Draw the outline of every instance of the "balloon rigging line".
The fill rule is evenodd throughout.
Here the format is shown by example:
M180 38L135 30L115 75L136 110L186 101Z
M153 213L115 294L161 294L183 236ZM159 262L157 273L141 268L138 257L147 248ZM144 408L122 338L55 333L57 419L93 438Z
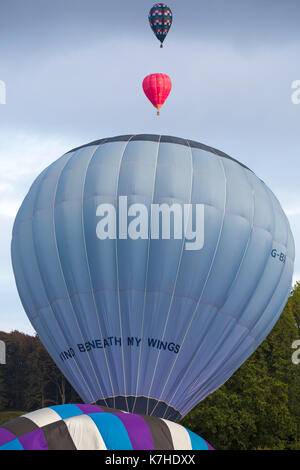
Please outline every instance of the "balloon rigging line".
M129 408L127 399L126 384L125 364L124 357L123 332L122 325L121 308L120 295L119 276L118 255L118 240L116 236L115 246L116 266L117 293L118 295L119 323L120 325L121 343L122 362L123 374L123 383L124 385L125 399L128 413L129 412ZM118 172L116 192L115 199L116 197L116 214L118 207L118 200L119 182L122 162L124 157L125 152L130 141L133 139L134 135L132 135L126 143L121 157ZM115 397L114 399L114 405L115 403Z
M84 336L79 323L71 298L68 285L65 276L62 266L61 260L58 247L57 241L57 237L55 219L55 211L54 213L57 190L63 173L66 168L72 157L68 161L63 168L57 180L56 186L54 194L53 205L53 229L54 239L59 265L68 298L78 330L84 343ZM88 354L88 358L91 366L91 368L94 374L102 396L104 399L104 395L96 373L92 359L90 354ZM90 351L87 352L90 353ZM73 157L74 159L74 154Z
M149 267L150 253L150 249L151 237L148 237L148 245L147 258L145 278L144 301L143 300L142 320L141 333L140 337L143 338L144 330L144 322L146 303L147 292L148 282ZM155 164L153 181L152 194L151 201L153 205L154 200L155 186L156 184L157 170L159 154L159 149L161 138L161 134L158 139L157 150ZM142 349L139 350L138 369L137 374L136 391L136 395L133 407L133 413L135 408L138 390L140 372L141 360ZM151 219L151 212L150 217Z
M179 385L180 386L186 375L202 349L205 340L208 332L215 323L217 319L220 314L225 314L220 312L226 303L238 278L238 274L239 274L247 253L253 231L254 225L255 206L254 201L254 190L246 175L249 186L251 186L252 201L253 201L252 207L251 228L249 232L248 239L238 268L234 279L229 288L225 299L221 308L217 308L217 313L213 321L210 325L198 348L197 349L192 360L189 364L188 368L185 372ZM223 344L228 337L234 327L236 323L239 323L237 318L233 317L235 322L223 340L221 344ZM209 359L202 368L202 372L204 370L209 361ZM172 401L176 394L178 387L172 397ZM216 349L220 349L220 344L216 345ZM228 356L232 355L232 352L225 357L227 361ZM194 382L192 387L194 387L196 382ZM246 172L244 168L242 169ZM242 326L246 328L243 324Z
M177 356L173 363L168 375L160 396L162 395L169 380L175 365L181 352L183 348L182 347L185 341L190 328L197 311L199 305L203 296L205 289L211 273L214 263L219 246L223 229L224 224L226 207L227 199L227 180L225 171L223 163L219 157L218 160L219 161L223 170L224 176L224 204L222 220L219 233L217 242L212 260L210 266L203 288L198 301L195 308L190 321L188 325L184 336L181 345L181 347ZM171 399L172 400L178 388L177 386L176 390ZM184 376L187 374L185 372ZM183 381L181 379L180 383Z
M261 316L257 318L254 324L250 330L248 327L249 333L251 333L261 319L263 315L267 309L275 294L278 286L283 276L286 267L286 263L283 263L279 277L271 295L270 296L266 306L265 307ZM273 203L271 196L266 190L264 185L265 192L266 192L271 203L272 210L273 216L273 220L276 220L275 213ZM233 349L231 356L237 352L239 347L243 340L242 337ZM259 337L256 337L250 334L258 344L259 342ZM247 349L247 353L253 349L253 343ZM285 247L287 250L288 238L288 232L286 235L286 243ZM260 280L263 275L266 268L266 264L261 273ZM222 373L223 378L228 373L228 369ZM249 300L253 297L254 292L253 290ZM272 236L272 243L274 242L274 232ZM239 363L241 360L237 360L234 364ZM211 378L206 381L206 384L210 382ZM271 323L275 320L273 318L269 324L273 324ZM217 370L218 370L222 367L220 365ZM275 231L274 226L273 228L273 232ZM205 388L202 385L201 389ZM226 363L224 359L223 364ZM275 226L275 221L273 225ZM254 349L255 350L256 345Z
M182 242L181 251L179 260L177 268L176 275L173 287L172 293L168 310L163 330L162 341L164 340L165 335L171 310L173 304L175 291L177 286L177 283L181 266L186 238L186 234L185 233ZM193 155L191 147L187 140L189 148L191 160L190 164L191 174L189 202L189 208L190 208L192 200L193 189L194 173L194 168ZM148 395L150 396L158 364L160 357L161 350L159 350L156 362ZM161 400L164 388L160 395L159 400ZM157 404L156 404L151 414L156 410ZM148 412L148 404L147 406L147 414ZM149 399L148 402L149 405Z
M248 304L251 299L256 291L256 288L264 273L266 268L265 264L261 272L259 279L255 285L252 291L252 293L249 299L248 300ZM255 323L251 330L245 325L242 325L243 327L248 329L248 336L252 336L251 332L261 318L260 316ZM237 343L237 344L233 350L233 354L231 351L231 356L236 352L238 348L242 341L242 339L240 339ZM273 216L273 220L275 220L275 214L272 202L268 193L268 198L271 203L272 210ZM177 387L176 392L172 395L172 400L177 392L178 388L179 387ZM264 183L260 182L263 186L265 191L266 192ZM274 233L274 228L275 222L273 224L273 231ZM192 363L193 363L196 357L196 355L194 359L193 357ZM238 319L235 319L236 323L238 323ZM200 350L198 350L196 354L198 354ZM190 363L189 368L190 370L191 365ZM207 382L211 379L209 379L205 382ZM275 288L276 290L277 285L277 283ZM232 330L234 325L233 325L231 329ZM254 223L253 221L253 225L254 227ZM272 233L272 237L273 239L273 235ZM182 378L181 383L183 379L184 378ZM184 377L186 374L185 372ZM254 339L256 339L255 336ZM248 348L251 349L251 347ZM200 388L203 389L203 387ZM254 218L254 213L253 216ZM228 359L228 354L227 357Z
M38 273L45 291L45 293L47 293L46 284L42 275L41 271L37 252L36 248L36 244L34 242L34 255L35 253L38 269ZM79 373L86 387L89 392L92 399L93 400L94 400L94 396L83 375L80 368L79 363L77 363L77 359L74 355L73 358L74 362L76 365ZM67 339L63 330L55 314L51 303L49 301L50 310L52 313L58 325L62 335L67 343ZM64 165L60 171L60 175L65 167L72 156L72 154L71 154ZM38 196L38 192L37 192L34 204L33 213L34 215L34 209L36 206ZM49 170L45 175L42 181L44 181L48 175ZM53 201L52 206L53 206L53 210L54 212L54 199ZM41 187L41 182L40 184L38 189L42 188ZM54 198L55 200L55 195L54 193ZM80 152L75 152L78 153ZM33 239L34 241L34 236Z
M249 357L250 354L256 350L257 344L253 346L253 342L247 349L244 356ZM232 375L232 367L229 371L228 368L222 373L222 377L225 377L224 382L222 378L223 383ZM283 275L283 272L285 268L283 268L283 270L275 287L274 288L273 293L271 297L272 299L276 291L277 287L281 280ZM244 361L245 360L240 358L234 363L234 367L239 367ZM281 312L284 307L285 304L290 291L288 288L288 292L285 297L285 300L281 306L279 311ZM236 346L235 347L235 351L233 352L237 352L239 347L242 343L244 338L240 338L240 340ZM274 317L271 322L270 321L269 326L272 325L271 328L273 328L274 324L275 323L276 323L278 318L276 318L274 323ZM197 397L200 391L200 390L197 390L193 396L193 397ZM206 381L206 385L208 386L212 380L212 378L211 378ZM260 343L260 339L259 337L255 338L256 337L253 338L257 340L258 344ZM253 327L252 330L256 326L261 317L260 317ZM201 391L204 387L203 387L201 387ZM209 393L213 393L214 390ZM228 374L229 372L229 377L228 376L227 378Z
M91 292L95 309L95 312L99 329L101 339L102 343L104 338L102 330L98 307L96 302L94 290L92 281L91 274L89 259L86 242L86 234L84 220L84 198L86 182L86 177L92 162L98 150L102 146L101 145L97 146L88 163L86 169L84 177L84 181L82 187L82 200L81 215L82 229L84 248L88 272L90 286L91 288ZM113 395L115 394L110 371L106 352L106 348L104 348L104 352L105 360ZM103 395L103 399L108 407L106 400Z

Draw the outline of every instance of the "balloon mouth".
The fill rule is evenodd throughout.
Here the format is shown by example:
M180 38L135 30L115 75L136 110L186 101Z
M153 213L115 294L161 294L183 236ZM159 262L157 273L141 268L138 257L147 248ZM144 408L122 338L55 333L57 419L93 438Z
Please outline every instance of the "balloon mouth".
M166 419L175 422L177 422L181 420L183 416L180 412L172 406L162 401L158 400L154 398L142 396L135 396L130 395L126 396L117 396L98 399L95 403L99 406L108 407L114 410L121 410L132 413L142 415L147 415L154 416Z

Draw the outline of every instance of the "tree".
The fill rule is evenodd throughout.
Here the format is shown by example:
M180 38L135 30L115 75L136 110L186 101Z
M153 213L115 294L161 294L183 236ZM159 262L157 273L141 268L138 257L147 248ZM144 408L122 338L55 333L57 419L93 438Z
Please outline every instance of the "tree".
M296 283L288 300L288 304L290 307L292 311L297 325L300 331L300 282L296 282Z
M7 364L0 367L0 410L14 410L29 411L51 405L56 404L63 404L68 402L81 403L81 399L66 380L47 352L37 336L34 337L16 331L9 333L0 332L0 339L6 342L7 348Z
M31 353L27 356L27 377L28 383L26 391L26 405L31 409L42 408L46 406L50 406L56 404L55 399L51 398L47 392L51 382L51 378L49 373L55 366L45 349L37 337L35 339L35 346Z
M28 356L32 351L34 347L34 337L16 331L9 333L0 333L0 339L6 343L7 353L7 361L6 365L2 365L1 367L6 396L6 408L12 410L26 410L25 392L27 388L27 369L26 360Z

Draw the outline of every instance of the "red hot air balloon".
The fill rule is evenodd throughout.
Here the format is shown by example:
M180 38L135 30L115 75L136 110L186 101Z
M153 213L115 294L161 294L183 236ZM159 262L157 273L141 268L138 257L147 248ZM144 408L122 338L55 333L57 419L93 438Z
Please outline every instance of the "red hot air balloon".
M157 113L159 116L159 111L162 106L168 97L172 87L172 83L170 78L167 74L157 73L155 74L151 74L145 77L143 81L143 89L145 94L150 101L153 105L153 106L157 108Z

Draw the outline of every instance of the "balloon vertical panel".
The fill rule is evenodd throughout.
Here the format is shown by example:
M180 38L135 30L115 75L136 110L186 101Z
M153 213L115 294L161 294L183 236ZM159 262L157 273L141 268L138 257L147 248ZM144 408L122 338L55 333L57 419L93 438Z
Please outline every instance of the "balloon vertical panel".
M59 182L64 170L70 162L81 159L81 151L74 154L70 154L62 166L59 162L48 170L47 175L39 189L35 203L35 215L33 219L33 238L39 266L49 301L59 324L67 339L66 352L71 348L75 352L76 358L81 374L84 376L93 397L97 397L100 392L95 369L91 357L89 352L86 358L82 355L77 353L77 345L84 343L86 332L81 329L80 320L80 313L74 309L71 298L62 264L61 255L59 251L56 231L57 227L55 221L56 208L55 204ZM57 352L60 354L65 350L61 350ZM91 148L86 150L90 152Z
M106 396L107 390L104 375L100 373L99 365L104 361L103 350L92 348L88 351L84 343L95 341L95 333L98 328L98 315L95 307L86 249L85 234L83 220L83 201L85 180L88 167L98 147L88 147L81 150L79 156L69 160L61 173L57 187L55 201L55 232L58 252L62 271L70 303L71 310L74 314L74 328L76 332L76 341L72 338L72 346L78 356L83 358L86 354L87 362L94 374L89 377L92 386L96 387L96 396Z
M136 396L141 352L144 340L143 329L147 290L147 278L149 263L149 249L151 245L149 237L151 214L151 204L153 203L159 154L159 140L155 142L129 142L123 157L120 169L118 188L118 198L126 197L129 211L132 204L142 204L147 211L147 238L130 239L130 223L134 217L128 217L128 232L127 239L117 239L116 244L118 263L119 316L122 329L122 335L125 384L125 395ZM119 202L117 214L119 218L121 208ZM116 227L120 228L118 223Z
M151 239L150 243L149 264L148 268L145 312L141 364L141 375L138 387L138 395L144 390L145 397L157 397L163 379L157 367L159 361L166 361L168 365L172 359L174 351L164 350L161 355L157 347L158 341L162 341L176 344L177 334L174 323L169 323L170 310L172 306L173 292L176 285L178 272L184 248L184 238L180 239L160 240ZM191 203L193 168L191 149L187 146L177 145L170 147L166 143L161 143L159 149L154 194L154 204L178 204L182 206Z
M116 239L99 240L96 235L96 227L100 218L96 214L100 204L111 204L116 210L119 175L122 159L128 142L117 142L100 146L91 162L87 171L84 193L84 201L83 216L85 231L87 255L96 310L99 322L93 334L102 341L103 346L105 341L113 341L113 345L101 348L105 356L99 363L106 385L107 397L124 395L124 382L122 348L120 343L121 333L119 316L116 246Z

